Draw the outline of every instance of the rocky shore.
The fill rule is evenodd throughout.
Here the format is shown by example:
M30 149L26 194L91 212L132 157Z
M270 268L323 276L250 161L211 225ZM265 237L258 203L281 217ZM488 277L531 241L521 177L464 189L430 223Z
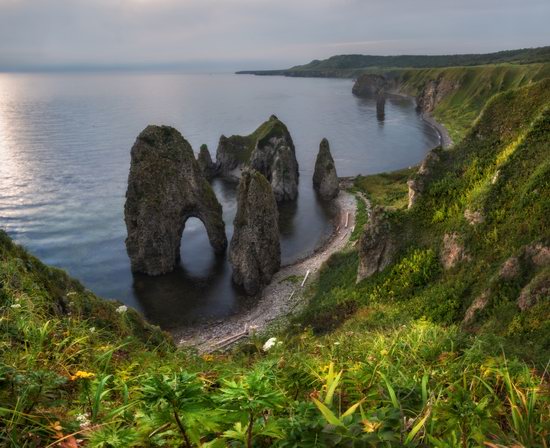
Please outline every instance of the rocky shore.
M251 307L222 321L199 323L176 332L174 338L178 345L195 347L199 352L208 352L229 346L233 336L238 336L246 331L250 333L263 331L276 320L290 314L298 309L300 305L304 303L304 288L315 279L323 263L332 255L342 250L347 246L355 224L356 202L355 196L345 191L341 191L334 201L334 206L337 211L332 234L327 239L314 253L292 264L283 267L274 276ZM307 278L304 287L300 286L307 274ZM226 344L227 339L230 343Z

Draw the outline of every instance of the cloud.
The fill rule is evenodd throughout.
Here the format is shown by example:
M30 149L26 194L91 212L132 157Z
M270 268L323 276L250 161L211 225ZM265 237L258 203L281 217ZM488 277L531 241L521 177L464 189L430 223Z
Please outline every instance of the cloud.
M341 53L373 53L378 54L479 52L550 44L546 18L550 16L550 2L546 0L463 0L459 2L444 0L232 0L0 0L0 67L185 63L198 63L202 61L246 61L284 66Z

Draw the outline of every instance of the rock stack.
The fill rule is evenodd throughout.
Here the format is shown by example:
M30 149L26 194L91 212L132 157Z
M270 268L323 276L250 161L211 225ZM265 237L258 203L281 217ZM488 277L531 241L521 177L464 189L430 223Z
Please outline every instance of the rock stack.
M272 277L280 269L281 257L279 234L277 204L270 183L262 174L254 170L245 170L242 174L238 190L238 205L237 212L234 222L234 231L229 250L229 260L233 268L233 279L235 283L242 286L248 295L256 295L262 287L269 283Z
M219 253L225 250L227 243L221 207L210 185L202 173L190 145L176 129L166 126L148 126L137 138L131 150L131 163L125 207L125 220L128 234L126 246L133 271L154 275L158 275L172 271L179 260L181 239L186 220L190 217L195 217L201 220L206 228L210 242L215 251Z
M294 145L288 129L277 117L273 115L250 135L246 136L235 135L230 137L221 136L216 155L216 162L221 175L239 175L240 171L248 167L255 169L264 175L271 184L277 202L296 199L298 191L298 180L299 174Z
M210 153L206 144L202 144L197 159L198 164L203 174L207 179L211 179L215 175L216 171L216 167L212 160Z
M329 200L335 198L339 192L339 183L333 158L331 154L328 140L325 137L321 142L315 165L315 168L313 178L313 184L315 189L323 199Z

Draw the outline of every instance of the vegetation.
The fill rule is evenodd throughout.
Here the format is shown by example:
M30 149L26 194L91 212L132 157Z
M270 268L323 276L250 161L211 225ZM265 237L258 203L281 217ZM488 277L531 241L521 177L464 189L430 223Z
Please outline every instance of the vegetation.
M329 446L404 447L548 447L550 428L548 368L550 357L550 306L548 294L538 296L520 313L517 298L549 281L549 269L535 264L525 247L550 245L550 163L547 152L550 139L550 79L501 93L489 100L466 137L450 150L442 151L418 203L410 210L405 209L407 171L358 178L353 190L366 195L376 204L390 207L388 215L398 232L402 247L391 266L356 285L358 255L353 246L329 259L315 285L310 286L307 305L282 333L257 336L228 353L202 354L175 347L160 330L144 323L135 312L117 303L101 301L61 271L47 267L0 233L0 445L18 447L104 448L181 446L226 447L318 447ZM439 259L444 234L458 234L468 257L445 271ZM482 295L486 300L470 322L463 321L469 306ZM499 274L510 257L517 257L519 267L512 277ZM483 219L471 225L465 211L476 211ZM365 207L359 209L361 219L367 220Z
M315 76L328 77L332 76L343 77L353 77L362 72L373 69L420 68L440 68L460 66L474 66L494 64L521 64L544 63L550 62L550 46L544 47L503 51L494 53L482 54L434 55L409 55L387 56L361 55L356 54L350 55L337 55L324 60L314 60L307 64L295 66L284 70L245 71L237 73L265 75L308 76Z
M550 63L545 64L519 65L492 65L477 67L457 67L446 69L434 69L412 70L391 73L387 75L397 77L401 91L414 96L418 95L428 81L435 80L453 87L436 107L433 113L434 117L448 129L452 139L456 142L460 141L465 135L472 123L478 116L489 99L499 93L521 87L550 77Z

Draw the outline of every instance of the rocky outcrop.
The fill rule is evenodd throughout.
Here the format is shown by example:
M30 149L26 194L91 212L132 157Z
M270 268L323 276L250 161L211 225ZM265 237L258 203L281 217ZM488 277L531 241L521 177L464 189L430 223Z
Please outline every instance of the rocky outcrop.
M475 210L465 209L464 213L464 217L468 223L468 224L473 226L476 225L480 224L484 222L485 218L482 212L478 210Z
M520 275L521 271L521 267L520 260L514 256L506 260L501 267L498 274L498 278L504 280L512 280L516 278Z
M262 173L270 183L277 202L296 199L298 191L298 179L299 175L294 144L286 126L277 117L273 115L249 136L241 136L221 137L216 155L216 160L219 171L223 175L233 174L238 176L244 167L250 167Z
M238 190L238 205L237 212L234 222L234 231L229 250L229 260L233 268L233 281L244 288L247 294L254 295L258 293L262 287L268 283L280 267L281 258L278 223L278 210L274 195L270 184L262 174L254 170L245 170L242 174Z
M416 97L418 110L424 113L431 114L439 103L448 95L452 92L460 88L460 83L456 81L440 76L435 80L431 80L426 83L417 98Z
M461 238L456 232L444 234L443 245L441 252L440 259L443 266L446 270L453 268L460 262L470 260L470 257L467 253Z
M387 79L383 75L375 74L364 74L359 76L354 85L352 89L353 94L360 96L375 96L382 92L384 92L387 87L388 83Z
M240 171L247 165L250 159L250 155L254 147L255 142L253 135L249 136L243 136L235 135L228 137L222 135L219 140L216 156L216 164L221 175L227 176L233 174L239 176L240 172L234 173L235 170Z
M321 141L318 154L316 160L313 178L313 185L315 189L323 199L332 199L338 195L339 191L339 183L333 158L331 154L328 140L325 138Z
M367 223L359 241L359 264L357 278L357 282L385 269L393 260L394 255L396 251L396 245L392 235L391 226L383 208L378 206L372 210Z
M276 116L272 115L269 120L260 127L256 132L256 144L250 158L250 166L265 176L270 183L277 202L296 199L298 192L298 180L299 174L294 145L291 136L286 127Z
M186 220L191 217L196 217L204 223L211 244L215 251L219 253L224 251L227 245L224 223L222 217L222 208L208 182L203 175L190 145L176 129L166 126L148 126L137 138L131 150L131 162L125 208L125 220L128 234L126 246L133 271L154 275L158 275L172 271L179 260L181 239Z
M478 314L486 308L489 302L490 296L490 291L485 291L476 298L467 310L464 317L463 321L463 325L468 325L472 323L475 319Z
M216 167L212 160L210 153L206 144L202 144L197 159L198 164L203 174L207 179L211 179L215 175L216 171Z
M409 200L408 204L408 208L411 209L425 190L426 186L430 179L436 165L441 159L441 147L437 147L428 152L428 153L422 162L416 174L412 178L407 181L408 189L408 196Z
M550 298L550 269L545 269L533 278L521 291L518 299L517 304L521 311L524 311L532 307L542 300Z

